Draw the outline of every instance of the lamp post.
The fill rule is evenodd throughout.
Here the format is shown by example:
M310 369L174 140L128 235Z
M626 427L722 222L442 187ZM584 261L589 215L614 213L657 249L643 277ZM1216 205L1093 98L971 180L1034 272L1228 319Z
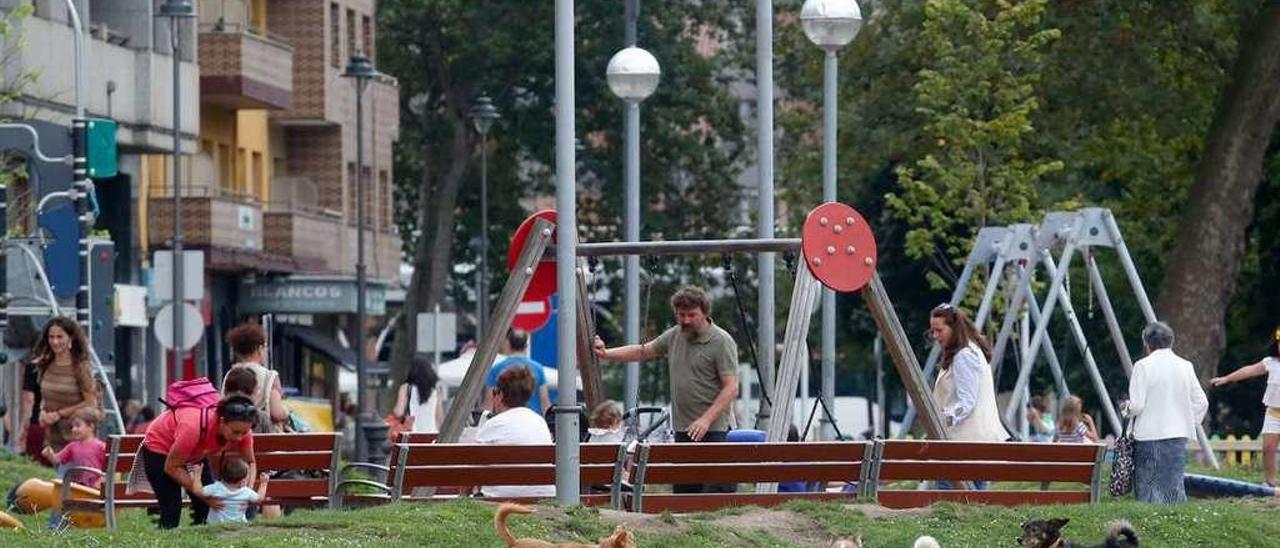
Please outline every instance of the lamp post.
M160 6L157 16L169 18L171 31L173 139L172 152L173 216L172 257L172 290L174 358L174 370L176 375L181 370L184 351L182 345L184 329L183 303L185 302L182 221L180 175L179 163L181 134L180 71L180 24L182 19L190 19L197 16L192 0L167 0Z
M368 416L367 401L367 379L365 359L366 299L366 266L364 260L364 229L365 225L363 147L363 104L362 97L368 82L378 74L370 60L360 51L352 55L342 76L354 79L356 83L356 165L355 169L357 258L356 267L356 325L354 341L357 376L357 386L358 426L356 430L356 447L357 457L360 462L367 462L369 455L368 438L365 425L374 421Z
M494 123L500 116L488 95L480 95L469 111L469 116L476 130L481 135L481 206L479 259L477 277L477 318L476 323L478 341L482 335L487 317L487 264L488 242L487 169L487 136Z
M653 93L660 80L660 67L658 61L648 52L632 44L614 55L607 66L607 81L612 92L626 102L624 202L624 237L627 242L639 242L640 222L639 107L641 102ZM624 333L627 344L638 344L640 320L639 313L639 256L626 256L624 265L625 309ZM634 409L638 404L639 362L627 362L625 372L624 404L626 409Z
M836 146L838 134L837 75L837 52L857 35L863 22L860 10L855 0L806 0L801 9L800 17L803 29L810 41L825 50L824 71L823 128L823 201L833 201L837 200L836 185ZM835 376L835 299L833 290L824 289L822 297L822 340L821 399L828 412L833 412ZM824 415L821 421L823 439L831 439L833 429L829 418Z

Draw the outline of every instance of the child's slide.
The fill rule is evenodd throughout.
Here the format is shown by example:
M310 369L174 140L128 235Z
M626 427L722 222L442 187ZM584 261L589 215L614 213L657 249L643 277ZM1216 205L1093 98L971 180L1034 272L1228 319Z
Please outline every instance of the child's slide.
M1280 492L1275 488L1260 484L1196 474L1184 474L1184 486L1188 497L1214 498L1221 497L1273 497L1280 496Z

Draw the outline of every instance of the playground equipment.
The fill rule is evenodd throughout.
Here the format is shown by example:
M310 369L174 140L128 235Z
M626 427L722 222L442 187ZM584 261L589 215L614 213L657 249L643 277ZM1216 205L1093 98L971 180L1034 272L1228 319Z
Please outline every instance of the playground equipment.
M101 494L98 490L75 483L64 484L62 479L45 480L36 478L31 478L16 486L13 507L21 513L32 514L48 510L55 513L61 513L64 498L75 500L101 500ZM77 528L103 528L106 524L105 514L99 511L81 511L70 511L62 518L69 526ZM18 522L12 516L4 515L0 517L0 523L8 523L4 518ZM21 527L20 521L16 527Z
M945 431L909 342L876 271L876 247L871 228L858 212L846 205L828 201L809 212L800 239L758 239L585 243L572 246L580 264L576 265L578 309L585 305L585 277L580 258L588 257L685 254L801 252L804 267L797 270L778 371L774 379L775 398L767 429L769 441L784 441L791 423L794 397L807 350L805 341L813 312L817 308L822 287L843 292L861 291L914 405L923 412L924 426L932 439L946 439ZM504 286L468 370L441 426L438 443L457 443L465 420L478 400L483 379L514 316L519 301L545 298L553 291L557 261L545 257L554 237L552 212L539 212L527 219L515 233L509 255L510 276ZM587 406L594 406L604 395L599 370L591 349L595 329L590 323L590 315L579 310L575 324L577 354ZM556 406L553 413L578 413L581 406ZM577 467L557 462L561 474L577 474ZM760 492L772 492L776 485L764 484L757 487Z
M1085 208L1077 211L1048 213L1038 227L1026 224L984 228L980 231L953 293L951 302L957 305L967 291L973 272L978 265L990 264L990 273L975 321L981 327L989 316L998 287L1003 283L1009 295L1008 306L995 342L991 362L998 372L1015 325L1022 324L1017 351L1021 357L1018 378L1004 413L1005 420L1011 423L1021 416L1018 412L1024 404L1031 373L1039 355L1044 354L1059 392L1064 395L1070 393L1047 330L1056 308L1060 305L1106 417L1114 431L1120 431L1120 421L1070 297L1066 277L1077 251L1083 255L1092 290L1101 310L1119 359L1127 375L1131 373L1133 363L1093 251L1099 247L1115 249L1146 322L1156 322L1155 313L1111 211L1103 208ZM1033 291L1033 281L1041 267L1049 278L1049 289L1042 308ZM1198 428L1199 441L1214 468L1219 466L1202 428ZM926 363L925 376L933 375L940 349L935 345ZM908 431L914 415L909 408L900 436ZM1054 260L1053 249L1062 249L1059 261ZM1035 331L1028 337L1032 322Z
M1280 497L1280 489L1262 484L1258 484L1197 474L1184 474L1184 487L1188 496L1202 498L1233 497Z

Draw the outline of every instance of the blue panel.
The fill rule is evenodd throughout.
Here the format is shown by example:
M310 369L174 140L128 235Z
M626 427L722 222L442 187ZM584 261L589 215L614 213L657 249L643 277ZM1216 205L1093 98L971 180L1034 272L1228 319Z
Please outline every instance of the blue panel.
M531 334L530 349L531 358L545 366L554 368L558 368L557 333L558 309L558 295L552 295L550 299L552 311L549 320L544 327Z
M74 209L64 201L61 205L48 207L46 211L38 217L38 224L50 238L44 252L45 269L54 294L60 299L74 298L78 290L79 274L79 228Z

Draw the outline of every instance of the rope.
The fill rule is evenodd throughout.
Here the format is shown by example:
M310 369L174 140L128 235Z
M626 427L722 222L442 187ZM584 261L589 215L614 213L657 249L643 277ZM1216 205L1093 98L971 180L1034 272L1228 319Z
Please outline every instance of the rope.
M728 254L721 256L726 271L726 275L731 285L741 328L748 342L747 346L752 366L755 371L758 385L762 396L767 405L772 408L773 404L762 380L756 348L756 341L751 331L745 309L741 300L737 280L731 258Z

